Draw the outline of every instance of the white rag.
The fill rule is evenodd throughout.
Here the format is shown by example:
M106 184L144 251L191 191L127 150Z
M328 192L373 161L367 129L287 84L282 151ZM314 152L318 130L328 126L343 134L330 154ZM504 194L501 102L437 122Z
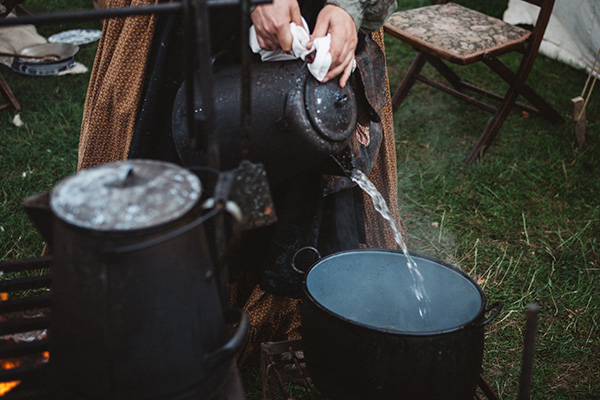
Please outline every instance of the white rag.
M293 39L291 52L286 52L281 49L273 50L264 50L260 48L254 26L250 26L249 39L249 43L253 52L260 54L262 61L276 61L293 60L299 58L304 61L307 55L314 52L314 61L307 64L310 73L320 82L323 80L330 68L332 61L331 55L329 51L331 46L331 35L329 34L323 37L316 38L313 43L313 46L309 51L306 46L310 40L309 29L307 24L303 17L303 27L297 25L293 22L290 23L290 28Z

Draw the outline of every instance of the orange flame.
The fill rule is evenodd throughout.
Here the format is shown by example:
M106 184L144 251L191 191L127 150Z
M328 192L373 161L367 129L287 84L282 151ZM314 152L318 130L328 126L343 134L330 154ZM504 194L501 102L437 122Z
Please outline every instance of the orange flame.
M8 382L0 382L0 396L4 396L5 394L9 392L15 387L21 383L20 381L10 381ZM0 368L7 370L12 369L20 365L20 361L4 360L0 360Z
M12 381L8 382L4 382L0 383L0 397L11 391L12 389L20 384L20 381Z

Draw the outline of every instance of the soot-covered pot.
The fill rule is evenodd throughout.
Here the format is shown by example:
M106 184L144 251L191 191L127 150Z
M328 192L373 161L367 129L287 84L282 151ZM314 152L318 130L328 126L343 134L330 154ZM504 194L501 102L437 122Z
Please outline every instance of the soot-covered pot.
M147 160L133 160L107 164L83 171L58 183L50 195L50 207L54 216L54 259L50 337L51 371L60 399L188 399L207 398L218 390L230 372L234 354L241 344L247 329L247 321L241 312L223 314L202 223L205 217L196 207L201 194L201 184L197 177L185 169L169 163ZM232 336L226 326L238 322L237 331Z
M302 320L302 334L305 358L310 375L319 389L329 398L336 400L363 400L386 399L421 400L472 400L478 383L484 348L484 327L500 312L501 306L498 302L487 308L485 297L476 283L464 273L446 264L422 257L413 257L424 279L424 288L429 300L425 305L418 301L412 288L415 283L408 269L405 256L399 251L366 249L340 252L316 261L307 274L304 287L305 297ZM485 314L493 309L495 313L485 320ZM419 309L425 310L426 318L420 316Z

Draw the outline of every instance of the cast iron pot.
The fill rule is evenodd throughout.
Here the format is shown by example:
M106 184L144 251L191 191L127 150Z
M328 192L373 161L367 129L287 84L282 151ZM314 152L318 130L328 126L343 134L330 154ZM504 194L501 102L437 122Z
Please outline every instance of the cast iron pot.
M54 216L53 231L54 268L52 287L52 310L49 334L51 359L50 366L57 392L60 399L164 399L175 400L207 398L221 388L230 373L234 355L241 345L248 327L247 319L240 310L223 313L202 224L207 216L199 213L196 206L201 194L200 180L193 174L177 165L151 160L132 160L104 165L82 171L62 181L52 190L49 205ZM239 324L232 334L228 325Z
M469 276L447 264L420 256L413 256L425 282L425 289L429 299L428 318L422 319L418 312L420 305L411 287L414 282L408 270L405 256L401 252L390 250L367 249L340 252L321 259L314 264L306 275L304 287L305 299L303 308L302 333L305 358L310 375L319 389L330 399L340 399L467 400L472 400L476 390L482 362L484 343L484 327L497 316L501 308L500 302L486 308L486 300L480 288ZM487 320L484 315L492 309L493 313Z

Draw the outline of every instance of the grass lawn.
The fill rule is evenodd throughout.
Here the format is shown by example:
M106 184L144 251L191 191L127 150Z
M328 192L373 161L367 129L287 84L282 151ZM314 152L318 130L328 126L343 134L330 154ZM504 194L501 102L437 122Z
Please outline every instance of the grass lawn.
M579 96L588 74L540 55L528 80L567 120L566 124L554 126L540 118L513 111L482 161L468 166L464 160L489 118L488 114L417 82L395 117L398 166L399 203L407 230L408 248L415 253L432 256L461 268L479 282L489 302L502 301L504 309L497 319L487 327L483 371L495 390L504 400L517 397L525 313L527 303L536 302L541 308L532 391L532 399L600 399L600 372L598 328L600 321L600 96L594 92L587 108L589 145L582 150L575 144L571 117L571 98ZM43 241L21 209L20 202L30 195L49 190L61 179L75 172L80 125L89 73L56 77L31 77L19 75L0 65L0 70L21 102L23 111L6 110L0 112L0 261L36 256L42 251ZM411 48L387 37L386 46L391 86L398 85L414 54ZM91 7L91 0L27 0L25 6L34 13ZM506 88L483 65L460 68L470 80L501 90ZM252 365L242 370L249 400L260 399L260 373ZM506 7L507 0L457 0L461 3L500 16ZM99 28L99 22L83 22L78 24L41 26L38 30L44 37L71 28ZM82 46L76 58L91 70L96 44ZM427 4L428 0L399 0L400 8L411 8ZM518 57L509 56L502 59L511 66L518 64ZM25 124L18 128L12 122L17 113Z

